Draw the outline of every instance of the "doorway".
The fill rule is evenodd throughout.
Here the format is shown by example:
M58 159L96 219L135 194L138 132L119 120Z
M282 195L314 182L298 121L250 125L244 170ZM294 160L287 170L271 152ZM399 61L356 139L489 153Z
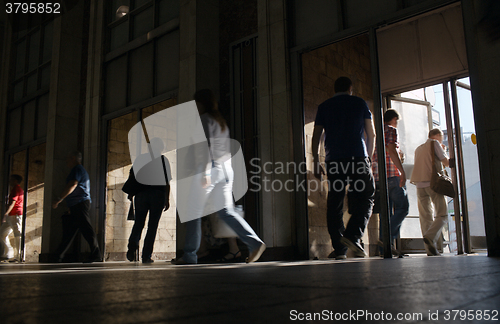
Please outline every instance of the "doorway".
M106 205L105 224L105 259L109 261L121 261L126 260L126 256L128 240L134 221L128 219L130 204L126 194L121 190L128 177L132 166L130 149L137 149L142 153L147 152L147 147L129 147L129 131L140 121L163 110L176 105L176 98L172 98L144 108L132 111L126 114L107 120L107 145L106 158L107 162L106 173L106 193L105 201ZM175 189L173 189L170 196L171 208L162 214L158 228L154 249L153 258L163 260L168 260L175 257L176 245L176 217L174 199ZM165 128L166 122L159 117L155 124L150 135L154 137L166 138ZM175 172L174 159L170 159L173 172ZM141 250L145 234L145 230L139 245Z
M403 116L401 140L407 159L404 165L407 175L411 174L415 141L424 142L429 129L435 127L441 128L445 134L450 156L456 158L457 167L450 170L458 195L453 199L448 199L448 224L443 233L442 245L443 251L459 254L485 250L486 244L479 175L477 152L474 142L475 138L474 120L468 78L468 67L461 4L458 2L418 16L378 29L377 36L381 91L387 107L399 109ZM423 244L419 230L418 213L415 203L414 185L407 184L410 202L410 213L402 226L400 246L405 252L423 252Z
M46 147L45 143L41 143L16 152L11 153L9 159L8 180L12 174L20 175L22 178L20 185L24 192L23 207L22 233L20 249L21 253L21 260L28 262L38 262L41 251L42 239L43 212L44 200L44 188ZM14 234L12 233L8 236L12 246L14 246Z
M309 258L316 259L327 258L333 249L328 231L326 216L327 194L327 181L319 181L312 175L312 153L311 146L313 129L318 105L334 95L334 84L336 79L342 76L348 76L353 81L353 94L364 99L373 113L373 94L371 74L370 51L370 44L368 34L363 34L322 47L306 53L302 54L302 71L304 122L304 130L306 147L307 181L308 185L307 192L307 204L309 228ZM377 244L378 236L378 217L372 217L369 222L363 240L365 249L370 256L378 254ZM319 159L324 162L325 154L322 138L320 145ZM344 202L344 222L347 223L350 216Z
M449 81L427 87L405 92L399 94L385 96L386 107L397 110L401 117L398 128L400 143L400 148L405 157L403 164L406 174L410 176L414 165L414 158L413 153L418 146L426 141L429 130L433 128L439 128L444 132L445 138L443 142L448 149L448 154L457 157L462 156L459 162L461 171L457 166L456 184L459 194L457 209L454 199L446 197L448 206L448 222L444 227L438 247L443 253L462 253L458 246L463 244L464 251L473 252L484 252L486 248L486 242L480 184L477 149L475 145L475 127L473 122L472 99L470 95L469 78L453 79ZM416 189L414 185L407 183L407 191L410 204L409 214L402 225L398 245L403 253L425 253L418 214ZM448 121L446 117L447 109L451 117L459 117L460 125L457 130L454 118ZM455 210L461 210L460 229L457 233L457 223ZM450 131L454 139L454 147L450 147L451 143L448 139ZM449 89L448 97L444 95L444 87ZM452 87L456 88L456 99L452 94ZM455 172L446 167L448 174ZM462 243L458 242L457 234L461 237ZM462 199L464 204L468 208L462 208ZM463 190L460 183L464 183Z

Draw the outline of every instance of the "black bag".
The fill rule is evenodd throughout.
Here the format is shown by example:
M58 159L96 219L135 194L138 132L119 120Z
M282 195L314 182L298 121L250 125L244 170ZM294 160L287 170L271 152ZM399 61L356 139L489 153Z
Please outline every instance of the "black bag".
M432 171L430 188L434 191L439 194L445 195L452 198L455 198L455 190L451 178L447 174L445 170L438 172L436 167L435 158L434 147L434 143L431 143L432 165Z
M133 168L131 168L128 179L127 180L124 184L121 190L129 195L130 195L134 196L141 191L142 187L140 183L138 183L135 177L133 170Z

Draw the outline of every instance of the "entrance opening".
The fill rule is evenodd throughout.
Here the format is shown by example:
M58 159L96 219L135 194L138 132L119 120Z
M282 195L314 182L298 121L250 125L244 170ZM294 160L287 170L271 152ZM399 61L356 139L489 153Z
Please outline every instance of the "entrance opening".
M353 94L362 98L367 102L369 107L373 112L373 96L370 59L370 48L368 35L365 34L313 50L302 55L303 93L304 116L305 124L304 131L305 135L306 151L308 190L309 246L309 255L311 259L318 258L326 258L333 250L327 226L326 215L327 183L315 179L312 173L312 155L311 146L313 129L318 105L334 95L334 84L336 79L342 76L348 76L353 81ZM363 241L365 249L371 256L377 253L376 243L378 238L378 217L371 217ZM325 153L322 139L320 146L320 160L324 163ZM347 223L350 216L346 208L348 204L344 203L344 223Z
M398 128L401 148L407 157L404 166L408 179L413 168L413 156L416 146L425 142L429 130L436 127L442 129L445 135L445 143L448 147L450 156L456 158L456 168L449 170L458 193L456 199L448 199L448 220L438 247L445 252L460 254L464 252L480 251L485 248L484 225L479 177L477 151L473 141L475 132L468 78L468 67L462 18L462 11L460 3L455 3L393 25L378 29L377 33L381 91L385 98L386 108L393 108L400 112L402 119ZM424 247L418 214L416 191L414 184L407 183L410 206L409 215L403 223L398 246L405 252L424 252Z
M126 256L128 240L133 224L133 220L127 220L130 204L126 194L121 190L128 177L132 166L128 136L131 128L143 119L172 106L176 105L176 99L174 98L159 103L112 119L108 123L106 193L105 256L106 260L126 260ZM172 186L170 197L171 206L161 217L154 246L153 258L167 260L175 257L176 243L176 219L174 194L175 186ZM166 131L164 126L155 129L150 133L151 138L156 137L166 138L166 134L158 133ZM145 227L139 246L141 251L146 229ZM172 172L176 172L173 163L176 159L169 158L171 164ZM147 147L131 149L139 149L141 153L147 152ZM164 121L158 120L159 125L165 125Z
M386 97L387 107L397 110L401 117L398 128L400 143L400 148L405 157L403 166L407 175L411 175L414 164L414 157L413 153L418 146L426 141L428 131L433 128L439 128L445 133L444 145L450 150L448 138L448 129L455 129L454 125L447 125L445 115L446 99L443 92L443 83ZM475 130L470 92L469 78L457 79L457 102L460 125L460 142L462 150L463 173L462 180L465 184L465 194L467 205L468 220L463 220L463 240L469 242L472 251L485 251L486 243L479 173L477 149L475 145ZM418 202L415 185L407 183L407 189L410 206L409 214L402 225L398 244L403 253L425 253L420 226L418 208ZM448 208L448 221L443 230L441 239L437 246L444 253L457 253L458 250L454 199L446 197ZM465 235L467 227L470 232L470 239ZM454 100L450 90L449 99ZM448 174L451 174L451 169L447 168ZM462 177L459 172L458 181ZM453 135L456 143L457 137Z
M43 214L44 187L46 148L45 142L43 143L15 153L10 155L9 176L15 174L20 175L23 179L20 185L24 192L23 207L22 234L20 245L21 259L27 262L38 262L41 249ZM14 248L14 233L13 232L7 237Z
M405 153L404 169L409 180L413 169L415 148L427 140L429 129L440 127L453 143L449 145L451 156L456 159L457 168L452 170L455 188L458 193L457 199L447 199L449 219L439 243L440 251L459 254L485 250L486 244L477 154L468 73L468 67L460 2L455 3L424 14L378 29L376 33L380 76L380 86L385 108L394 108L402 115L399 128L401 150ZM310 258L326 258L332 249L326 222L326 208L327 188L314 179L312 172L312 161L311 142L317 106L334 94L333 83L339 76L348 76L353 80L354 94L363 98L373 111L373 97L369 39L367 35L361 35L302 54L303 95L306 154L308 169L308 209ZM420 225L415 186L407 181L410 204L409 215L403 223L397 246L404 253L425 253ZM363 237L363 243L370 256L378 255L379 223L378 214L373 214ZM320 149L320 161L324 156L324 150ZM344 222L350 217L346 211Z

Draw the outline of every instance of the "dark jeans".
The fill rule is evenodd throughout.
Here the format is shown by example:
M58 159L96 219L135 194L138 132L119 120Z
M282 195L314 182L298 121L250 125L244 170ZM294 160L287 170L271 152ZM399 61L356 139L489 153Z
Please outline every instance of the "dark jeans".
M375 190L375 186L370 164L368 158L353 158L326 162L329 187L327 203L327 220L328 230L331 237L333 247L337 255L341 255L347 253L347 248L340 241L341 237L344 236L353 242L359 242L363 234L372 212L373 202L373 198ZM351 214L347 227L344 227L343 216L343 207L347 184L349 184L349 210Z
M70 215L63 217L63 236L62 241L58 249L59 258L63 259L69 247L79 231L80 231L84 238L89 244L91 252L91 256L98 256L100 253L96 236L91 224L89 216L90 204L90 200L86 200L75 205L70 207Z
M148 227L144 243L142 253L142 259L145 260L150 259L153 251L153 246L155 241L158 225L162 214L162 210L165 204L165 191L159 190L148 190L150 191L140 192L135 197L135 221L129 238L128 249L131 250L136 250L139 245L139 243L143 229L145 225L146 217L149 211Z
M409 203L407 194L406 187L399 187L400 177L396 176L397 177L391 177L387 179L388 184L389 204L389 211L391 234L391 244L394 239L398 237L402 223L408 214L409 210ZM380 240L382 240L382 226L380 226ZM378 181L377 184L378 187Z

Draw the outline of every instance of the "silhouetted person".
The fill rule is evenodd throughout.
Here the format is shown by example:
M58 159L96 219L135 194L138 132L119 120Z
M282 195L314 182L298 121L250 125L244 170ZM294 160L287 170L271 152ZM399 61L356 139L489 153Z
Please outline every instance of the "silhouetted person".
M432 162L431 147L434 147L434 151L436 164L436 169L439 173L443 169L443 165L446 166L454 167L454 163L453 159L449 160L442 143L443 139L443 133L440 129L436 128L429 132L427 141L416 148L414 160L414 167L411 177L411 183L417 186L418 207L421 229L427 253L430 256L434 256L439 255L436 244L438 238L444 225L446 224L448 215L447 208L447 204L444 195L436 193L430 186L432 171ZM435 219L433 216L433 209L435 213Z
M163 141L159 138L153 138L149 146L153 151L141 155L137 158L132 169L131 168L129 177L140 180L145 183L156 183L147 181L155 177L163 180L164 185L146 185L136 182L135 205L135 217L134 224L129 239L127 257L128 261L135 261L135 253L139 245L139 243L148 213L149 213L148 227L142 251L142 263L150 263L155 262L151 259L159 222L162 214L162 210L166 211L169 207L170 182L171 176L170 165L168 159L161 154L164 149ZM132 200L134 195L129 194L128 198ZM135 166L145 164L140 169ZM151 152L155 158L151 161ZM151 162L142 163L145 160Z
M64 199L70 211L70 217L74 225L74 231L79 230L89 245L91 252L89 258L83 262L89 262L102 261L102 258L95 233L90 221L89 213L91 204L90 185L90 181L88 173L81 164L82 156L80 152L74 150L67 158L67 165L71 170L66 180L66 187L59 197L52 203L55 210ZM67 250L74 236L75 235L63 235L63 240L58 250L59 256L59 261L62 261Z
M195 169L203 172L197 174L194 178L191 195L195 198L189 206L189 211L194 219L186 223L186 235L183 258L171 261L175 264L197 264L197 252L200 246L201 238L201 219L210 194L212 201L222 201L223 208L218 211L218 216L232 228L242 242L248 246L249 252L248 262L258 261L266 246L249 225L235 210L232 191L234 178L234 174L231 164L231 158L229 132L226 122L218 110L216 98L210 90L206 89L195 93L194 97L207 139L209 154L199 154L195 152Z
M10 189L9 193L7 209L2 218L2 223L0 227L0 241L3 247L3 254L0 259L17 262L21 262L20 248L21 242L24 192L20 186L22 179L21 175L14 174L10 176L9 185ZM13 230L14 234L14 249L11 245L8 236Z
M371 113L365 101L361 98L352 95L352 81L346 77L341 77L336 80L334 85L335 95L318 106L312 141L313 171L316 178L321 179L321 174L325 173L320 164L318 155L319 141L324 129L325 133L326 173L328 177L327 220L328 229L335 252L329 256L338 259L345 259L348 247L359 257L363 257L367 255L360 241L372 212L375 187L371 167L371 158L373 154L375 134ZM351 217L346 228L344 227L343 216L343 204L347 185L349 185L349 202Z

